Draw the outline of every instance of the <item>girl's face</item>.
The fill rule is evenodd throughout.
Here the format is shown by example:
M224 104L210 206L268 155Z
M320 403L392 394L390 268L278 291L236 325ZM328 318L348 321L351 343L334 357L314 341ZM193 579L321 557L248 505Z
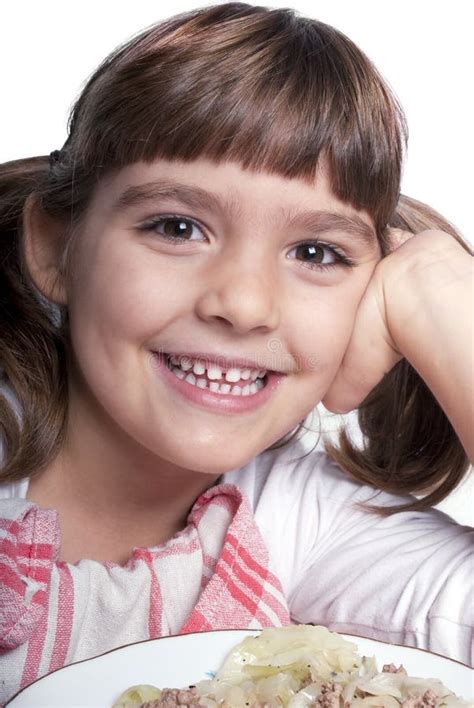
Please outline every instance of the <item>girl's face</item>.
M322 170L312 186L300 180L243 170L237 163L216 163L200 158L192 163L160 160L152 164L137 163L104 180L97 188L75 247L74 277L67 287L72 344L75 360L70 399L87 415L99 411L117 429L151 453L180 467L216 475L239 467L294 428L323 397L338 370L351 333L357 307L381 253L370 216L336 199ZM244 411L224 411L183 394L170 381L171 374L158 363L157 353L204 353L219 360L245 358L255 362L258 368L280 371L279 383L262 404ZM178 380L179 385L203 391Z

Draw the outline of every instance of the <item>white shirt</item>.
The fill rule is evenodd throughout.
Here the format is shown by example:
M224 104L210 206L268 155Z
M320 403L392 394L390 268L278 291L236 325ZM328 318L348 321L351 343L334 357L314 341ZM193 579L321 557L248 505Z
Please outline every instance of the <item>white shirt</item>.
M299 441L293 441L287 448L262 453L242 468L226 473L221 481L235 484L247 494L258 527L268 548L272 566L280 580L293 622L321 624L332 630L429 650L474 665L473 626L474 529L459 524L438 510L402 512L385 518L357 507L361 501L383 506L406 503L411 497L387 494L358 483L345 474L320 451L307 452ZM26 496L27 480L14 484L0 485L0 498Z
M357 508L357 502L368 502L381 506L406 503L411 497L387 494L356 482L344 473L321 452L311 452L297 461L306 452L300 441L286 448L263 453L242 469L225 474L224 480L234 483L247 493L259 528L268 547L273 566L282 584L293 622L323 624L330 629L389 642L423 648L474 665L473 625L474 529L460 525L438 510L403 512L385 518Z

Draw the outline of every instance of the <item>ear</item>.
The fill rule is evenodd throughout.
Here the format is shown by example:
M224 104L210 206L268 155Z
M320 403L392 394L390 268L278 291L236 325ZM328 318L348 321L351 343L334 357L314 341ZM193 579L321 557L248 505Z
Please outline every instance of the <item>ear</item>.
M66 232L64 224L48 215L41 206L36 195L32 194L26 200L23 211L23 230L22 243L23 255L28 273L33 283L40 293L50 301L57 304L67 305L66 286L61 266L61 260L65 245Z

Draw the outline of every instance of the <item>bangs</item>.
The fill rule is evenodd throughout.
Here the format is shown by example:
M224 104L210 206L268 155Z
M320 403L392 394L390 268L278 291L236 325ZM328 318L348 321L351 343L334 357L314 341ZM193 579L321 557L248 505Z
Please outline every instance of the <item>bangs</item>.
M216 162L227 160L239 162L244 169L262 171L313 182L321 157L328 164L333 192L342 200L368 212L373 219L379 236L395 209L399 195L402 157L408 131L398 102L367 57L343 34L323 23L303 17L289 9L271 9L232 2L182 14L146 29L109 55L88 82L71 115L68 143L84 169L96 172L125 166L140 161L150 162L162 158L190 161L203 156Z

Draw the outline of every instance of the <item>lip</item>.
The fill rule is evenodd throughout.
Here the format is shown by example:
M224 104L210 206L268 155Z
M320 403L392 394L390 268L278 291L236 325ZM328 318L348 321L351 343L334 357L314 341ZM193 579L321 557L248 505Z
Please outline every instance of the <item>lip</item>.
M223 394L215 393L207 389L202 389L176 377L168 367L166 361L170 354L153 352L152 363L163 380L188 402L202 408L224 414L235 414L251 412L261 408L273 395L286 376L277 372L268 371L266 375L266 385L256 393L245 396L238 396L230 394Z
M223 354L219 354L192 352L156 352L154 353L166 356L187 357L191 359L198 359L209 365L213 364L227 370L231 368L246 368L270 371L275 371L263 364L249 358L241 357L227 356ZM282 374L284 373L277 370L276 373Z

